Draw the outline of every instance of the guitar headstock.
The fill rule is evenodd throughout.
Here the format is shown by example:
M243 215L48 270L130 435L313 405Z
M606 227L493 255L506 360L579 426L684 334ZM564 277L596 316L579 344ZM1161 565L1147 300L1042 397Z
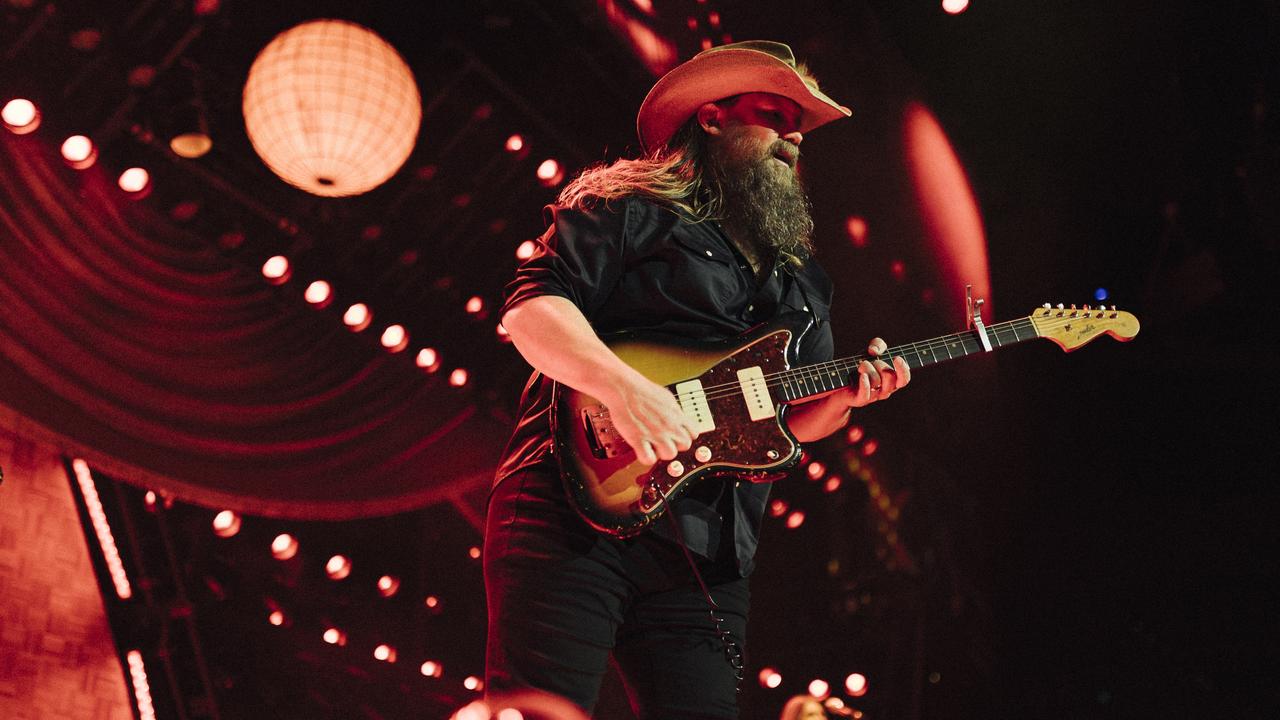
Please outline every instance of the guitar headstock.
M1115 305L1109 309L1104 306L1093 308L1086 304L1081 310L1074 305L1066 307L1060 304L1054 307L1047 303L1028 316L1039 336L1052 340L1069 353L1103 334L1109 335L1119 341L1129 341L1139 333L1140 325L1136 317L1130 313L1116 310Z

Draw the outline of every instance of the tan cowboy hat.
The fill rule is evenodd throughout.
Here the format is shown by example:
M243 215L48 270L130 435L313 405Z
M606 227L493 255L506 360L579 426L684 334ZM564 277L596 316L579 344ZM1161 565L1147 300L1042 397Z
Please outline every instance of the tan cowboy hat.
M676 132L703 104L750 92L766 92L789 98L799 104L803 110L800 131L806 132L832 121L851 115L851 111L804 82L796 67L795 56L786 44L768 41L745 41L707 49L673 69L657 81L641 105L637 117L637 129L642 148L648 151L666 144Z

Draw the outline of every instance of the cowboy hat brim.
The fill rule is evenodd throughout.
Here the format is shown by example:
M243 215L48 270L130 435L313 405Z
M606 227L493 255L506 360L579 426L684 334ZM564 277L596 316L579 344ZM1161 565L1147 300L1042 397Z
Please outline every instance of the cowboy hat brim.
M650 151L667 143L675 133L703 104L746 93L761 92L783 96L795 101L802 109L799 131L807 132L827 123L851 115L851 111L805 83L793 66L774 54L752 48L727 46L702 53L667 73L652 88L641 105L637 117L637 131L643 150ZM757 43L761 46L780 46L789 57L790 49L778 43Z

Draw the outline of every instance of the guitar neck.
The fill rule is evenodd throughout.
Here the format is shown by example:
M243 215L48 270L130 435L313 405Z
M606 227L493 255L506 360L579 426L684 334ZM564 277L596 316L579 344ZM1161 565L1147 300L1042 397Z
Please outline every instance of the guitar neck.
M782 402L796 401L837 390L857 381L857 367L861 362L875 359L868 355L858 355L785 371L773 378L772 383L781 390ZM979 333L975 329L887 349L879 358L892 364L894 357L902 357L912 370L985 351ZM1019 319L986 326L986 334L993 350L1041 337L1030 318Z

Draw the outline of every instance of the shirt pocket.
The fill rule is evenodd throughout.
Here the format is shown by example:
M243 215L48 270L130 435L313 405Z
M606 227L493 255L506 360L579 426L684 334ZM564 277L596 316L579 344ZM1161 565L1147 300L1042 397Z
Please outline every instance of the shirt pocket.
M696 233L688 233L679 228L672 236L674 241L669 245L665 254L671 281L688 299L689 304L702 312L715 315L728 315L730 309L740 302L747 291L732 252L721 243Z

